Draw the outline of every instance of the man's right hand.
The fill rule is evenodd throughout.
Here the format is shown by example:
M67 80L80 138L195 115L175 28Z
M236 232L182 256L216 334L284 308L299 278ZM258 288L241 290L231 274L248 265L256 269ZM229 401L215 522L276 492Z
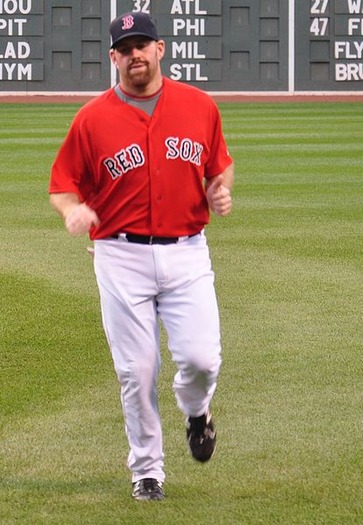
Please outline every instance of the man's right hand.
M73 236L86 234L92 226L97 226L101 223L96 213L90 208L86 204L82 203L83 204L77 204L70 209L65 218L65 225L68 232Z

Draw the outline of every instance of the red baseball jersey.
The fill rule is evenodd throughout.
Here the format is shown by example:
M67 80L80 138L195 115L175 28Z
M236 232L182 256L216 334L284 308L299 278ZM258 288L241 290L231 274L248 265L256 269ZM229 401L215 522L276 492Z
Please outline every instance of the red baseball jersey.
M90 239L101 239L120 232L160 236L182 236L199 232L209 221L209 211L204 188L204 178L208 179L221 173L232 163L222 132L220 115L216 105L209 95L196 88L164 78L162 92L151 118L143 111L121 101L111 88L84 106L77 114L53 164L49 189L50 193L76 192L80 199L96 212L100 220L100 225L90 229Z

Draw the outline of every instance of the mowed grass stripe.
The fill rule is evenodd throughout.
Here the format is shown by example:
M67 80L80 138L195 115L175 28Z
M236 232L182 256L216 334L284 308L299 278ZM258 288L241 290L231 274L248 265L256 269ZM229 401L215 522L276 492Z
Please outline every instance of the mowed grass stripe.
M229 147L237 165L233 214L226 219L214 218L207 230L212 254L221 311L224 357L220 380L213 407L218 425L219 449L211 464L200 466L192 461L186 449L183 420L170 390L175 371L162 333L162 372L160 378L160 402L165 438L168 499L161 505L138 505L130 499L130 479L125 464L127 450L119 408L117 384L101 326L98 299L91 260L86 251L87 239L70 238L49 206L47 189L50 165L78 105L0 106L1 138L52 138L54 142L2 144L1 159L2 202L0 216L1 319L0 346L4 380L2 387L2 482L0 492L1 521L5 524L150 524L215 524L360 525L363 517L361 418L363 280L362 275L362 155L358 146L363 114L362 104L258 104L220 104Z

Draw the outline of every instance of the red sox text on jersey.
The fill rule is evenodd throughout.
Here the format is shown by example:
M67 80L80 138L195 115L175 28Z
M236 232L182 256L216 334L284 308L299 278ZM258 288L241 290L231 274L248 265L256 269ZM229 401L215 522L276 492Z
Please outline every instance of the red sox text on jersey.
M145 156L140 145L136 144L131 145L122 149L115 154L113 158L109 157L104 160L104 164L112 178L114 180L131 170L144 165L145 161ZM174 160L179 158L184 161L200 166L201 164L201 158L203 151L203 146L197 142L187 138L181 139L178 137L168 137L165 141L166 150L165 154L167 159Z

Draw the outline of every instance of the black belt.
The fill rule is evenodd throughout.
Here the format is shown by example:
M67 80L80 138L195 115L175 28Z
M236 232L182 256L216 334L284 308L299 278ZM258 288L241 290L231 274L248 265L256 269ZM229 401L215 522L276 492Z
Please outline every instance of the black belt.
M163 245L176 244L182 237L169 237L151 236L141 235L126 233L125 237L128 241L128 242L140 244L150 244L148 245L157 244ZM112 239L118 239L120 235L119 234L110 235ZM200 232L193 234L185 237L189 238L199 234Z

